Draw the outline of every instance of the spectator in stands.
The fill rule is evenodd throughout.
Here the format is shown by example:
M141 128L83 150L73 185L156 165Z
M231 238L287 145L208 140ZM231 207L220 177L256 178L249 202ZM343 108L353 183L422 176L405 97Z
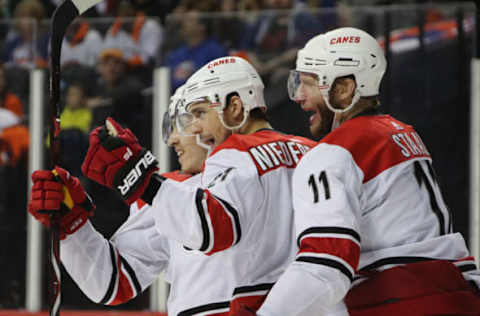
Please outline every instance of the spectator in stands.
M185 43L167 55L166 61L166 65L170 67L171 71L172 89L174 90L184 83L188 77L209 61L223 56L228 55L226 49L215 39L210 36L209 23L208 19L201 16L201 12L195 9L189 11L183 16L181 24L181 30Z
M102 48L103 42L101 34L96 30L91 27L87 20L83 19L80 19L67 29L63 43L61 53L61 61L62 67L81 65L92 67L96 65L98 56Z
M16 19L14 27L8 32L1 56L1 61L10 65L18 65L26 68L43 67L47 67L48 38L48 34L39 35L37 31L40 22L45 16L45 10L42 3L38 0L22 0L15 8L14 18Z
M60 117L61 121L61 126L62 130L67 129L78 129L85 133L85 134L89 133L91 125L92 117L91 109L87 107L87 97L85 89L82 84L78 83L73 83L67 88L65 100L65 107Z
M116 48L108 48L103 50L99 57L99 64L96 66L100 76L92 94L94 96L87 101L87 106L92 109L92 128L104 124L106 117L111 116L128 126L142 141L146 135L144 124L146 118L144 112L141 92L143 85L136 77L129 75L129 68L122 51Z
M28 129L24 126L20 124L20 118L13 112L4 108L0 108L0 166L5 166L15 167L22 158L25 158L28 151L29 143L29 136Z
M2 64L0 67L0 108L4 108L11 111L20 119L22 119L24 115L24 111L23 104L20 99L17 95L9 91L7 81L6 71Z
M236 51L245 32L247 25L243 19L243 14L241 17L239 13L241 2L234 0L223 0L219 11L225 14L214 17L212 22L213 24L213 29L215 32L215 36L226 49L230 51Z
M186 42L182 33L182 24L186 13L192 11L192 10L202 12L214 12L218 11L219 5L215 0L206 0L202 1L190 0L179 0L177 6L175 6L171 14L165 19L165 33L169 39L165 41L162 47L161 62L165 62L165 57L166 55Z
M161 26L156 20L145 17L145 13L133 6L131 2L126 0L122 0L117 9L117 18L114 23L105 36L105 46L119 48L124 53L128 63L132 66L136 66L153 65L156 59L158 52L163 40L163 31Z
M308 11L294 9L294 0L264 0L264 9L269 10L259 15L255 22L252 24L242 40L240 47L248 53L249 60L255 65L261 75L268 81L276 82L287 75L289 70L293 65L298 47L304 45L306 41L322 30L321 25Z
M61 155L59 165L68 170L75 176L81 176L81 164L88 148L88 134L90 130L92 117L91 110L86 106L87 98L83 85L79 83L73 83L67 88L65 100L65 107L61 115L61 131L58 137L61 148Z

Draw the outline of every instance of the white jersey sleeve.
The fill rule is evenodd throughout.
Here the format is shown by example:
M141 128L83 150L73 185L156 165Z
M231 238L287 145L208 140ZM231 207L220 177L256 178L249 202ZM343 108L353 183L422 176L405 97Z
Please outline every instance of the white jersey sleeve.
M361 170L356 166L349 152L341 147L327 144L320 144L305 155L295 170L292 181L293 199L295 214L295 223L299 248L296 258L272 289L257 315L298 315L315 303L326 309L337 309L349 288L359 261L360 247L358 212L361 203L359 190L363 177ZM290 304L293 297L296 304Z
M169 180L164 181L152 202L152 207L157 210L155 214L156 228L162 233L191 249L199 250L209 255L231 247L241 240L242 232L247 230L263 201L264 195L255 165L247 152L241 151L234 148L224 148L215 152L206 160L204 170L202 174L202 187L193 187Z
M96 231L89 221L74 234L70 235L61 242L61 261L72 278L86 295L94 302L110 305L116 305L127 301L139 294L155 280L168 263L170 250L168 241L164 236L160 235L154 227L154 222L151 212L148 208L145 212L140 211L132 213L128 219L109 241ZM131 208L137 208L136 202Z

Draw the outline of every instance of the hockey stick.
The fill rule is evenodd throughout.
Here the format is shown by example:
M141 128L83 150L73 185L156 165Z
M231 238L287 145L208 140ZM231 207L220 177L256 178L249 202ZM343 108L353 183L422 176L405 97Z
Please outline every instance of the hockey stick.
M50 61L50 115L49 130L50 156L53 167L58 164L60 152L57 137L60 132L60 118L61 108L59 103L60 99L60 57L63 38L68 27L75 18L102 0L65 0L58 6L54 12L51 20ZM50 273L52 282L51 287L51 296L49 304L49 310L50 316L59 316L61 297L61 285L60 262L59 215L51 215L50 242Z

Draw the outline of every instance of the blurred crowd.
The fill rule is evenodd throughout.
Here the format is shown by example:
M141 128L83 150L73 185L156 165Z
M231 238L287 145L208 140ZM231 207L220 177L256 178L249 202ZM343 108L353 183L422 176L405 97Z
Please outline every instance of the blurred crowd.
M88 133L110 116L133 131L143 145L150 148L151 138L152 71L155 67L166 66L170 69L172 91L185 82L187 78L208 61L226 55L235 55L248 59L256 68L262 77L266 86L265 96L271 109L283 109L289 101L285 87L289 71L294 65L297 49L314 35L341 26L353 24L375 34L368 16L354 17L349 10L348 1L319 0L105 0L76 20L66 32L61 54L62 74L62 105L60 142L61 148L61 166L69 170L73 175L81 177L80 165L88 147ZM0 239L9 236L10 243L0 251L0 258L14 258L7 261L0 261L0 267L11 277L0 285L0 309L22 306L25 280L24 269L18 269L18 262L25 262L25 252L18 253L26 245L26 220L27 170L29 139L28 129L29 71L35 68L48 68L50 26L48 21L60 0L12 0L0 10ZM121 199L108 190L83 178L83 182L97 204L98 211L92 221L108 238L128 215L128 209ZM283 131L309 137L308 131L299 124ZM300 111L296 114L289 110L288 117L299 120L306 119ZM283 116L280 110L271 115ZM370 1L366 4L373 4L381 1ZM68 288L65 301L68 306ZM432 15L432 19L443 18Z

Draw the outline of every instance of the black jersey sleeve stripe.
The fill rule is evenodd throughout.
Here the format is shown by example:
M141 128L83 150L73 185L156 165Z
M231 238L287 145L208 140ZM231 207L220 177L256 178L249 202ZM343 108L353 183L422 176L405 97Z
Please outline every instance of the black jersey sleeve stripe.
M141 286L139 282L135 272L126 260L121 255L120 258L122 264L129 275L132 281L136 291L136 295L139 295L142 291Z
M109 285L107 291L105 295L100 302L100 303L105 305L111 298L114 291L115 284L117 279L118 272L116 256L116 253L112 244L110 243L109 242L109 247L112 266L112 273Z
M241 227L239 217L237 210L233 207L226 201L216 196L213 197L217 199L217 200L221 202L225 209L232 215L237 234L237 240L234 241L234 244L236 244L240 241L242 232L241 231Z
M439 260L448 261L454 263L459 261L450 259L434 258L429 257L411 256L400 256L398 257L389 257L383 258L361 268L359 271L364 271L375 270L383 266L388 265L397 265L415 263L425 261L430 261ZM462 272L467 272L476 269L476 265L472 263L473 264L468 264L458 265L457 268Z
M305 256L301 256L297 257L296 261L317 264L326 266L337 269L338 270L344 274L352 283L353 279L353 275L347 267L343 264L337 261L330 259L317 257Z
M360 269L360 271L365 271L374 270L385 265L389 265L396 264L394 265L402 264L406 264L419 262L424 261L438 260L439 259L424 257L409 256L406 256L402 257L391 257L383 258L372 263Z
M274 285L274 283L264 283L260 284L247 286L238 287L234 289L233 296L240 294L265 290L270 290Z
M212 303L194 307L183 311L179 313L178 312L178 316L188 316L195 315L201 313L208 312L212 312L209 314L213 314L216 310L229 308L230 304L229 300L224 302Z
M361 240L360 236L355 230L343 227L311 227L305 230L298 236L297 241L298 246L300 246L300 242L303 237L310 234L339 234L348 235L354 238L360 244Z
M202 202L204 195L204 191L201 189L197 189L195 201L198 213L200 218L203 234L203 240L200 249L197 250L201 251L205 251L208 249L210 242L210 233L206 217L204 208L202 204Z

